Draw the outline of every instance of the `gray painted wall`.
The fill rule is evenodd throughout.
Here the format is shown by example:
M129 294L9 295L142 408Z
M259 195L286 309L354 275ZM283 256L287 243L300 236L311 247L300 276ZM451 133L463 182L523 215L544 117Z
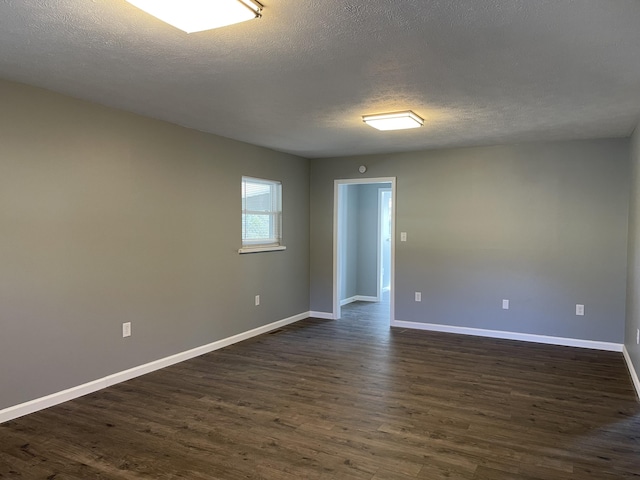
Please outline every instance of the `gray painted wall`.
M344 300L352 297L358 294L358 245L359 239L358 222L359 192L355 185L345 185L341 187L342 203L341 234L342 247L341 252L345 253L341 256L342 276L340 300Z
M628 273L626 319L626 323L624 343L637 373L640 377L640 347L636 342L637 329L640 329L640 128L636 128L631 140L631 187L629 217Z
M333 180L343 178L361 178L356 169L361 163L368 166L367 177L397 176L396 301L396 320L451 325L620 343L623 339L625 312L627 231L629 190L629 142L625 139L545 143L311 160L311 310L329 313L332 309L332 224ZM586 304L586 315L582 318L575 315L576 303ZM414 291L423 291L422 303L414 303ZM501 309L502 298L511 300L511 310ZM399 242L400 232L408 232L408 243Z
M303 159L79 101L45 91L2 81L0 87L0 229L2 236L0 243L0 408L4 408L261 326L309 310L309 161ZM242 174L283 181L283 223L286 251L240 255L240 184ZM133 337L121 339L121 323L132 321ZM255 294L261 294L261 307L254 307Z

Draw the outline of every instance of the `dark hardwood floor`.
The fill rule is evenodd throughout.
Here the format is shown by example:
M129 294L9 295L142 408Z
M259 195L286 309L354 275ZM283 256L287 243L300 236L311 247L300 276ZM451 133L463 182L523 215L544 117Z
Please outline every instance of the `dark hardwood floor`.
M0 479L350 479L599 480L640 478L640 410L621 354L446 334L388 328L380 307L357 303L345 308L341 322L311 319L58 406L0 425Z

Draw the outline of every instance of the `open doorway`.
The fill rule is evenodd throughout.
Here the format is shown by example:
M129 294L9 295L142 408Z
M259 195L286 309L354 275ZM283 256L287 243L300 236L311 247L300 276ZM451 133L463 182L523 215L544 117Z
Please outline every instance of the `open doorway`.
M384 312L384 321L389 326L394 317L394 306L393 291L394 287L395 205L395 177L390 177L365 179L336 180L334 190L334 250L333 317L339 320L342 316L342 307L354 303L370 302L375 308L377 313Z

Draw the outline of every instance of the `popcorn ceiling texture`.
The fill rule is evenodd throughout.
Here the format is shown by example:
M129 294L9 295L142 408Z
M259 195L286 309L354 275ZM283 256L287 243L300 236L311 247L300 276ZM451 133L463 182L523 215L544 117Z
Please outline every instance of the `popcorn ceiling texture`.
M630 136L640 116L640 6L638 0L325 0L319 1L265 0L264 18L222 29L188 35L148 16L123 0L0 0L0 77L45 88L95 102L247 142L311 158L528 141ZM380 133L361 123L360 115L411 108L426 119L426 126L420 130Z

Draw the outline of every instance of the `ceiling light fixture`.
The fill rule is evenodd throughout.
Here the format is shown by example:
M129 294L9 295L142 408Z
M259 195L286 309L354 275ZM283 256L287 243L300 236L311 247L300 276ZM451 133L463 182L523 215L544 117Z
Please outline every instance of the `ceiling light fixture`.
M253 0L126 0L131 4L165 22L187 33L191 33L213 29L242 22L261 17L262 5Z
M376 129L385 131L388 130L398 130L416 128L423 126L424 120L413 112L411 111L388 113L362 116L363 122Z

